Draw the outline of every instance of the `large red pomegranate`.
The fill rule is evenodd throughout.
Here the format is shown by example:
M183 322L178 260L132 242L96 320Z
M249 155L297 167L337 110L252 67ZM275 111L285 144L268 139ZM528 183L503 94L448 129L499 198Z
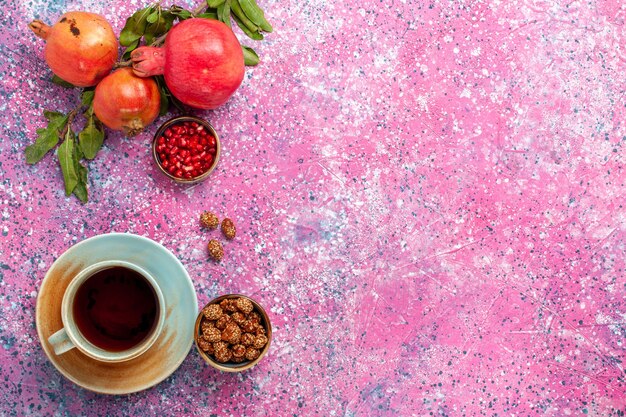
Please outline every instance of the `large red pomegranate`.
M220 21L202 18L193 18L178 23L167 33L164 48L146 47L139 47L131 53L135 75L146 77L163 74L165 82L174 96L183 103L193 107L204 109L214 109L227 101L240 85L243 79L245 66L242 49L238 40L230 28Z
M55 25L49 26L39 20L33 20L28 27L39 37L46 40L45 59L52 72L65 81L79 87L94 86L111 71L118 56L118 41L109 23L100 15L87 12L76 11L63 14Z
M115 71L104 78L96 87L93 103L93 110L98 119L106 126L114 130L122 130L129 136L134 136L155 120L159 114L160 108L160 94L156 81L152 78L141 78L134 75L133 71L129 66Z

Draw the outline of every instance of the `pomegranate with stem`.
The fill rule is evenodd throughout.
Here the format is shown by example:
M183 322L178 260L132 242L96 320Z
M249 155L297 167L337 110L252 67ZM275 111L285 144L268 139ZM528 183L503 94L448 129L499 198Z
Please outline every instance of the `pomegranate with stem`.
M129 136L135 136L158 117L160 109L160 93L156 81L152 78L141 78L134 75L133 70L129 67L116 70L103 79L96 87L93 103L93 110L98 119L106 126L114 130L122 130Z
M96 85L100 80L110 73L118 56L118 41L109 23L100 15L88 12L76 11L63 14L56 24L49 26L40 20L33 20L28 27L39 37L46 41L44 53L46 62L54 74L63 80L77 87L87 87Z
M216 20L201 18L192 18L178 23L168 33L162 48L144 46L136 49L131 53L134 73L140 77L148 77L163 74L166 85L173 95L184 104L201 109L213 109L225 103L239 87L243 79L245 66L242 48L234 33L226 24Z

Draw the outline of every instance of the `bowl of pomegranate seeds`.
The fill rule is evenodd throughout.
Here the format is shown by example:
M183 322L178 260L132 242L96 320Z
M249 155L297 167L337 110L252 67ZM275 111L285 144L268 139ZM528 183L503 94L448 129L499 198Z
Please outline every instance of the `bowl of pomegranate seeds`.
M221 296L211 301L200 311L195 324L195 341L199 354L208 364L217 369L226 372L239 372L249 369L258 363L269 350L272 336L272 327L268 316L263 308L257 302L246 296L238 294L231 294Z
M220 141L214 128L205 120L191 116L179 116L166 121L157 131L154 137L152 147L154 160L161 171L167 176L178 183L191 184L205 180L216 166L220 156Z

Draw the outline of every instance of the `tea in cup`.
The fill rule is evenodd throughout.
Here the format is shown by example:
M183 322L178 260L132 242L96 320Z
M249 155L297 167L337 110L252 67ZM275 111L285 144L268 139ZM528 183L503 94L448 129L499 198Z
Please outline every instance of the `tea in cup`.
M159 336L163 327L165 312L165 304L163 295L155 279L142 268L125 261L103 261L90 266L77 274L68 286L63 297L61 308L61 316L64 327L47 338L57 356L75 348L93 359L108 362L119 362L133 359L148 350Z

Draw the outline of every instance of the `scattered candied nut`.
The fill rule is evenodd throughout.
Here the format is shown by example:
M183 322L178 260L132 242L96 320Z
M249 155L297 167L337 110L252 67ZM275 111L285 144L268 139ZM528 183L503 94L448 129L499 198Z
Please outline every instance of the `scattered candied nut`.
M232 357L232 353L228 347L217 346L218 343L223 343L227 346L224 342L219 342L214 344L214 348L215 350L214 355L216 360L223 363L228 362Z
M215 214L208 211L204 211L200 216L200 222L203 227L210 229L215 229L217 228L219 224L219 220L217 216Z
M240 344L236 344L231 349L233 357L243 358L244 357L246 352L246 348L244 345Z
M247 315L247 314L251 314L254 308L254 307L251 301L245 298L239 298L235 300L235 305L238 310Z
M257 324L256 330L255 333L256 336L263 335L267 334L265 329L261 324Z
M236 235L236 229L234 223L231 219L227 218L224 218L221 224L221 228L222 232L227 239L230 240L234 239Z
M249 313L247 319L257 323L259 323L261 322L261 318L259 314L253 311L254 312Z
M215 321L203 320L201 322L201 332L203 333L207 331L207 329L211 328L215 328Z
M209 328L206 332L203 332L203 338L207 340L209 342L218 342L222 340L222 336L221 335L222 333L218 328L214 327L213 328Z
M260 353L261 352L257 349L249 347L249 348L246 349L245 358L249 360L253 360L259 357Z
M208 242L208 251L211 258L217 261L219 261L223 258L224 252L223 248L220 242L214 239L213 239Z
M240 326L247 321L246 318L246 316L242 313L240 312L236 312L231 315L231 318Z
M203 351L208 351L212 346L210 342L204 338L201 337L197 339L198 345Z
M248 319L241 326L242 330L247 333L256 333L256 328L258 324L258 323Z
M202 311L204 316L209 320L218 320L222 315L223 314L222 309L219 304L211 304L203 309Z
M225 314L221 316L219 320L217 320L215 325L219 330L223 330L226 328L227 324L231 322L233 320L232 319L229 315Z
M219 350L228 349L228 343L227 343L223 341L219 341L214 343L213 346L216 352Z
M240 343L243 344L245 346L252 346L254 342L255 338L255 337L253 334L249 333L245 333L241 336Z
M225 299L220 302L220 304L221 308L225 311L231 312L235 312L237 311L237 307L233 299Z
M257 349L261 349L267 344L268 340L268 338L264 335L257 335L254 340L254 342L252 346Z
M234 321L227 324L225 329L221 333L221 340L225 341L232 344L238 344L242 333L238 325Z
M231 362L236 363L241 363L245 361L246 360L245 356L238 357L236 356L232 356L231 361Z

